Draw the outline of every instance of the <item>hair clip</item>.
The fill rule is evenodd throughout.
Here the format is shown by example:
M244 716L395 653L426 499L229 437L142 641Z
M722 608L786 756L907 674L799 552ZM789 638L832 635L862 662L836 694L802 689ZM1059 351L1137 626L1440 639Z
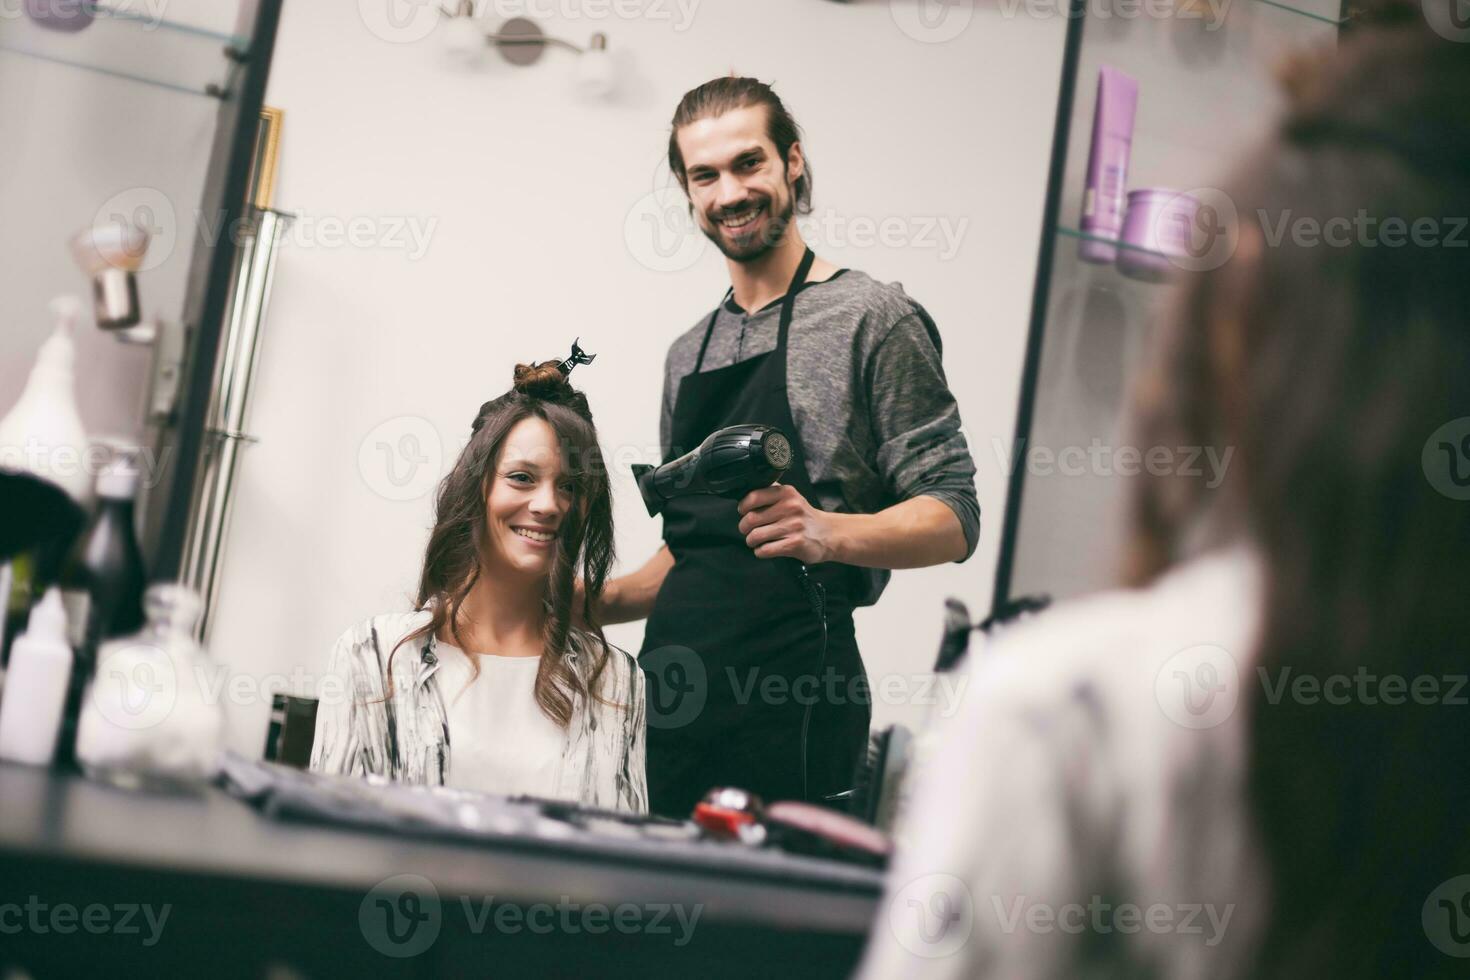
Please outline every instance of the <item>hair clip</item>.
M579 346L579 337L573 343L570 356L558 364L559 369L564 377L568 377L573 369L579 365L592 363L598 355L592 354L586 354Z

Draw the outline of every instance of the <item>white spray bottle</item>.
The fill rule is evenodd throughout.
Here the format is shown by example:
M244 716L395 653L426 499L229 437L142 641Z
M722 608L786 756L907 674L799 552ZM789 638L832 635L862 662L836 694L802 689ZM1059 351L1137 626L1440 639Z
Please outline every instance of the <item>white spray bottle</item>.
M33 765L49 765L55 750L73 661L73 652L67 640L67 620L59 591L53 586L31 611L27 631L14 640L0 704L0 758Z

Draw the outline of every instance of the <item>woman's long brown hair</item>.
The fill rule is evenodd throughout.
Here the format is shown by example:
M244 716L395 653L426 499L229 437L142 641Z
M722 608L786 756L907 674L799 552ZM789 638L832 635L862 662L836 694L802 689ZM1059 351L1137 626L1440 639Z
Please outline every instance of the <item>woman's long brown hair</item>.
M1261 977L1425 976L1457 973L1465 967L1431 945L1422 916L1437 885L1470 869L1470 708L1452 700L1470 667L1470 502L1446 492L1437 430L1457 419L1470 426L1470 81L1470 45L1441 39L1421 24L1345 39L1339 54L1293 76L1293 106L1280 130L1228 191L1249 234L1239 254L1218 270L1191 278L1170 321L1160 366L1141 387L1140 445L1235 446L1235 463L1222 487L1210 492L1193 479L1141 480L1134 496L1131 580L1143 584L1183 557L1203 519L1255 541L1265 565L1264 616L1255 665L1247 678L1250 804L1270 879L1268 934L1249 975ZM1264 678L1361 676L1435 680L1438 702L1391 704L1371 692L1334 705L1326 698L1268 697ZM1351 243L1302 245L1266 237L1283 221L1355 219L1361 212L1378 224L1349 231ZM1437 242L1406 233L1398 244L1385 244L1383 220L1426 221Z
M573 483L573 504L558 528L557 545L547 585L544 647L535 682L535 697L544 714L565 728L579 699L596 696L608 653L596 610L615 556L610 487L586 396L571 387L554 360L535 365L516 365L513 390L482 405L472 426L472 436L438 490L435 522L427 547L416 601L418 609L432 613L428 622L399 641L388 658L389 698L392 694L392 657L402 645L429 635L438 636L446 624L462 650L465 646L458 629L460 609L482 574L482 558L488 545L486 521L487 499L505 437L518 422L533 417L547 421L558 437L564 477ZM567 657L574 616L575 580L579 573L585 588L580 616L584 630L597 639L588 652L593 661L574 670ZM471 658L474 673L479 674L479 660Z

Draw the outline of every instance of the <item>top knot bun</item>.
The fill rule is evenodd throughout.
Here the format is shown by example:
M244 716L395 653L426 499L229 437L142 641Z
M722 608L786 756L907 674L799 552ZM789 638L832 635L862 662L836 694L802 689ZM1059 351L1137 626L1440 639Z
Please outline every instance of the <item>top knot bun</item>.
M567 408L588 422L592 423L592 414L585 395L571 386L568 379L568 362L589 363L592 356L580 355L574 345L573 357L567 361L544 361L533 364L518 364L514 367L512 388L502 395L483 404L472 424L472 433L478 433L489 419L519 399L530 399Z
M558 400L571 396L574 392L560 366L560 361L545 361L534 365L524 364L516 364L513 374L513 390L530 396Z

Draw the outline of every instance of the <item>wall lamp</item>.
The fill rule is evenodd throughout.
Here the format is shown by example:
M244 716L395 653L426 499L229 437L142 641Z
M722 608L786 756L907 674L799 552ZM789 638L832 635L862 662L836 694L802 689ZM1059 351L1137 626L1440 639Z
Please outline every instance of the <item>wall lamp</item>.
M493 46L506 61L516 66L529 66L539 61L546 49L553 46L569 50L579 55L575 81L579 90L587 96L607 96L615 87L614 65L607 51L607 35L594 33L585 48L564 39L547 36L535 21L521 16L508 19L493 33L484 32L476 17L474 0L459 0L456 10L441 7L441 13L447 18L445 44L451 54L464 59L476 58L488 45Z

